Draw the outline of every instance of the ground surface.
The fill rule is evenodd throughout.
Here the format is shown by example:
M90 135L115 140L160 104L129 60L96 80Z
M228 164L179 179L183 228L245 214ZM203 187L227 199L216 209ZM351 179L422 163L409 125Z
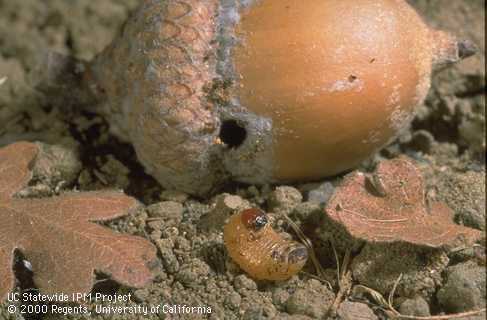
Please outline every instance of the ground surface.
M72 174L59 179L39 179L31 191L42 197L68 190L91 190L103 188L119 188L148 205L133 216L109 223L113 229L146 237L158 247L161 268L152 286L136 290L119 286L109 281L101 281L94 289L101 292L131 292L136 297L132 303L151 305L162 303L211 306L212 312L210 319L323 319L334 300L338 289L335 274L336 264L328 246L326 225L320 225L323 204L340 179L278 189L274 186L232 186L210 199L194 199L185 195L162 190L152 178L144 173L134 156L131 147L118 141L108 133L108 126L100 116L83 110L54 108L49 100L32 90L28 81L28 73L35 67L38 55L47 49L89 60L110 42L119 26L137 4L138 0L69 0L0 0L0 78L7 77L6 82L0 86L0 147L20 140L39 141L64 147L54 152L74 152L81 166L71 165ZM411 128L373 160L406 154L416 159L433 191L455 211L457 222L485 230L485 9L482 0L410 0L430 24L474 41L481 49L478 55L436 75L427 101L420 108ZM479 262L473 250L450 252L425 250L399 245L386 247L366 245L354 250L351 268L353 285L361 284L374 289L387 296L397 276L403 272L404 279L398 288L394 303L401 312L420 315L460 312L485 307L485 263ZM321 233L313 241L332 287L305 274L300 274L283 283L256 282L241 272L226 255L222 240L221 223L225 216L250 203L276 213L287 213L304 227L311 225ZM359 314L364 319L387 318L385 314L369 296L350 292L345 295L346 302L339 306L337 318L355 320ZM20 280L16 291L32 288L28 272L16 270ZM153 319L196 319L202 316L162 314ZM22 319L22 315L9 315L4 304L0 308L0 319ZM283 220L278 218L276 224L280 230L291 232ZM343 254L344 244L337 243L338 255ZM63 316L47 315L43 319L61 319ZM133 315L123 315L119 319L139 319ZM315 273L310 264L305 270L309 273ZM83 316L69 316L79 320Z

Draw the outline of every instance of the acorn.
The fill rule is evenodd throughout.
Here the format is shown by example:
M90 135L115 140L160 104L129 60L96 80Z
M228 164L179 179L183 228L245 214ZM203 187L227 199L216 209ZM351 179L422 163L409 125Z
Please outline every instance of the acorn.
M95 58L82 73L82 83L90 89L110 123L112 132L122 139L132 143L139 159L150 173L164 186L197 195L207 194L229 180L255 184L278 183L313 180L338 174L355 167L393 139L413 119L415 107L423 102L428 91L433 67L458 61L474 53L476 48L470 41L459 41L452 35L429 28L415 11L404 0L303 0L148 0L143 2L124 25L119 35L110 46Z

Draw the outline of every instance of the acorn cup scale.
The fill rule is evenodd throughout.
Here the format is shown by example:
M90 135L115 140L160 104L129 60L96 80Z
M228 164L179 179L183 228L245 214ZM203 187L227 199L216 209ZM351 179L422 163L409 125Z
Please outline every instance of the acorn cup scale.
M433 67L455 62L474 53L474 47L469 41L460 41L443 32L430 29L404 0L309 0L305 1L287 0L148 0L143 2L124 25L118 37L81 72L81 86L88 89L117 137L132 143L139 159L145 167L164 187L177 189L196 195L207 195L229 180L258 184L315 180L351 169L392 140L413 119L415 107L423 101L428 91Z

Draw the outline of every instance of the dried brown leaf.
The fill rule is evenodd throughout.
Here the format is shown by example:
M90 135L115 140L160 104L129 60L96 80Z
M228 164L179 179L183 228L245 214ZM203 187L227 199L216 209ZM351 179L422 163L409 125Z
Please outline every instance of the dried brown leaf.
M152 279L151 265L155 262L156 249L150 242L140 237L116 233L92 222L108 220L125 215L139 205L135 199L115 191L106 191L71 193L56 197L36 199L23 199L12 197L19 191L25 187L32 175L30 168L38 152L38 147L33 143L21 142L0 149L0 301L4 300L14 285L13 262L15 249L19 249L32 264L35 282L41 291L48 294L61 293L88 293L92 288L95 270L108 274L116 281L125 285L137 287L144 286Z
M441 202L433 202L427 206L424 190L423 179L419 170L407 157L401 157L396 159L380 162L374 175L367 177L364 173L356 171L346 176L342 184L328 203L325 210L329 217L337 223L341 224L353 237L374 242L389 242L402 241L423 246L434 247L452 246L460 244L471 244L482 237L482 233L477 230L458 225L452 221L453 211Z

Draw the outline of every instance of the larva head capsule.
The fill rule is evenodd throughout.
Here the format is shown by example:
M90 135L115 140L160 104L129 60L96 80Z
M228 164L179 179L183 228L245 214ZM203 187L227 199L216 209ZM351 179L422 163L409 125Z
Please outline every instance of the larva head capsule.
M230 256L239 266L251 276L257 279L274 280L285 280L300 271L307 261L308 255L308 251L306 247L298 242L286 240L274 231L268 222L266 214L261 210L253 207L232 216L224 228L224 241Z
M393 139L413 119L415 107L423 101L430 86L431 71L434 65L454 62L472 54L474 47L471 43L458 41L453 36L429 28L405 0L258 0L145 0L127 23L118 38L88 68L90 82L116 135L133 143L139 159L150 173L164 186L199 195L208 194L228 179L257 184L312 180L336 174L352 168Z
M252 209L248 209L243 211L241 214L242 223L246 226L248 230L254 231L258 231L260 230L268 224L268 219L264 211L254 208Z

